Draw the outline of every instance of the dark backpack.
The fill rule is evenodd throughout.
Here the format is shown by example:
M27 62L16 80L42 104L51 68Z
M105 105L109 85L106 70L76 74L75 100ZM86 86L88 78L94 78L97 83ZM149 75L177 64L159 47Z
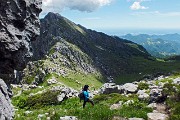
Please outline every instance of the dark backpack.
M80 99L80 103L82 99L83 101L85 97L84 98L84 93L85 92L81 91L78 96Z

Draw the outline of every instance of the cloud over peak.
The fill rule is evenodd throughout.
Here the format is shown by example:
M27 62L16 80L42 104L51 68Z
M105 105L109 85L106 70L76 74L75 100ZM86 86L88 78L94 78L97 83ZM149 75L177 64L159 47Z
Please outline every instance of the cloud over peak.
M66 8L72 9L75 10L90 12L92 12L102 6L110 4L113 1L111 0L43 0L43 5L42 10L43 8L43 13L52 12L59 12Z
M133 10L148 9L148 7L142 6L140 1L136 1L138 2L134 2L132 5L131 7L130 5L130 9Z

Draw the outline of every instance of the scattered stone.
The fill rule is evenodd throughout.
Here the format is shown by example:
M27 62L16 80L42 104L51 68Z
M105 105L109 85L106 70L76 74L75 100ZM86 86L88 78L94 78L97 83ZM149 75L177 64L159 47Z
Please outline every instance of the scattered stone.
M158 113L158 111L157 110L153 110L153 113Z
M127 101L122 105L130 105L134 103L134 101L133 100L129 100Z
M48 85L56 84L57 82L58 81L54 78L47 80Z
M154 110L158 109L157 108L157 104L156 103L152 103L147 106L148 107L149 107L153 109Z
M147 100L149 97L150 96L146 93L139 95L138 98L140 100Z
M142 118L128 118L128 120L145 120Z
M64 117L60 117L60 120L79 120L74 116L66 116Z
M42 114L39 114L38 117L40 119L44 117L46 115Z
M57 96L57 100L60 102L64 100L65 96L66 96L65 93L61 93L61 94Z
M49 117L47 117L46 120L51 120L51 118Z
M35 85L29 85L30 90L31 89L34 89L38 87Z
M32 111L26 111L24 112L26 116L27 115L33 113Z
M126 120L128 119L118 116L114 116L112 120Z
M50 115L48 114L50 113L45 113L46 116Z
M121 108L123 101L119 101L119 103L111 105L110 109L112 110L119 109Z
M149 96L146 92L145 94L146 90L139 90L137 93L138 96L139 94L138 99L141 100L146 100L150 97Z

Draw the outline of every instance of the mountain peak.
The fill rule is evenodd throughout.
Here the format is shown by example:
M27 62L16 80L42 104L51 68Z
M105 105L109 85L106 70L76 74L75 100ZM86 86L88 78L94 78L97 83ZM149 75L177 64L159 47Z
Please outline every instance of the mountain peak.
M54 19L63 18L63 16L62 16L58 13L49 12L45 17L45 19Z

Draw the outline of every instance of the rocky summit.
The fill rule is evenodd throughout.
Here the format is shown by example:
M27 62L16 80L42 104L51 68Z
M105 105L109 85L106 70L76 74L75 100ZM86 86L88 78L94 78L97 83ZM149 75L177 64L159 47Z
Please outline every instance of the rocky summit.
M10 120L13 118L14 114L14 110L11 103L10 97L12 97L12 93L9 87L9 85L12 81L14 77L14 70L22 70L30 57L32 56L31 47L31 41L35 40L38 35L39 35L40 31L39 13L41 12L41 7L42 1L40 0L7 0L0 0L0 79L0 119L3 120Z

